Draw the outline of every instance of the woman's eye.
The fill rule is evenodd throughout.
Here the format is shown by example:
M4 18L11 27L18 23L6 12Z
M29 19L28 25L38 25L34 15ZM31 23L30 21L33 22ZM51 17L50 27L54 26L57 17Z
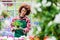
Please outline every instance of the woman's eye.
M26 12L25 10L24 12Z
M24 9L23 12L26 12Z

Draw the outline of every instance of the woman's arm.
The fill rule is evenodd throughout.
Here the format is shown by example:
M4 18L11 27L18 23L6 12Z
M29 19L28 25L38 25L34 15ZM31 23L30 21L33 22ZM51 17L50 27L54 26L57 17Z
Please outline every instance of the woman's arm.
M18 17L14 17L12 20L10 27L11 25L11 31L15 31L14 28L15 30L15 26L13 24L14 21L18 19Z
M27 21L27 26L24 30L25 33L29 32L29 31L31 27L30 20L29 19L25 20Z

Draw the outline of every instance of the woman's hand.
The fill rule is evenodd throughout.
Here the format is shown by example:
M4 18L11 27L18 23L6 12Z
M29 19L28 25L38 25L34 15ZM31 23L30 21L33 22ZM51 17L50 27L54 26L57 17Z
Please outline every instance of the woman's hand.
M25 35L27 33L24 29L23 32Z
M21 28L14 27L13 29L12 27L12 32L16 32L14 31L20 29Z

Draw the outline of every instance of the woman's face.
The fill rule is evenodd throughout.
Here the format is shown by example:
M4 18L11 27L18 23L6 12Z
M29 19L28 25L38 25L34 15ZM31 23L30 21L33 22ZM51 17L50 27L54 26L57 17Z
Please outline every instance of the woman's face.
M25 16L26 12L27 12L25 8L22 8L21 11L20 16Z

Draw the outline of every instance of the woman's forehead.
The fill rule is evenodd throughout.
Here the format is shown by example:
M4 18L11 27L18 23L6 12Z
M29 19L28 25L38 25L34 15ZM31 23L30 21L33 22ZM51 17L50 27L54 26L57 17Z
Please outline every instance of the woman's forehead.
M21 8L24 10L25 10L25 8Z

